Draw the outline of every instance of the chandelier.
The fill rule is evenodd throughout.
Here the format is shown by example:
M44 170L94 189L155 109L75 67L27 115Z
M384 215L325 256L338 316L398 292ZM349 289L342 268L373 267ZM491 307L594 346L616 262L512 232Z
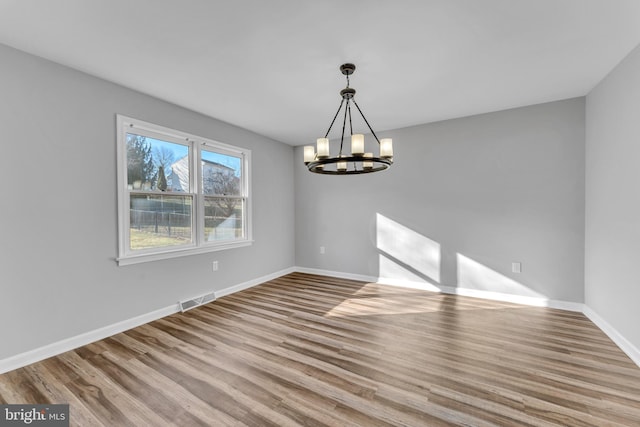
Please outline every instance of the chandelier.
M350 63L345 63L340 66L341 73L346 76L347 86L340 91L341 101L338 109L324 137L317 139L317 147L311 146L304 146L304 162L310 172L323 174L344 175L369 173L381 171L389 168L393 162L392 138L379 139L371 127L354 98L356 91L349 86L349 76L354 73L356 66ZM364 134L353 134L351 110L351 103L355 106L377 143L379 155L365 151ZM338 156L330 156L329 142L328 135L344 105L344 115ZM343 152L347 118L351 139L351 151L350 155Z

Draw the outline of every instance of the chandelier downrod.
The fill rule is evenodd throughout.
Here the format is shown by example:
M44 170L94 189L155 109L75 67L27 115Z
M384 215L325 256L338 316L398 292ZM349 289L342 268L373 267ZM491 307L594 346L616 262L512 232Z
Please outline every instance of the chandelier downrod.
M345 88L340 91L341 101L339 106L324 137L317 140L317 151L315 146L304 146L304 162L310 172L322 174L344 175L370 173L388 169L393 162L392 138L384 138L380 140L377 136L355 100L356 90L350 87L349 76L355 72L355 64L346 63L340 66L341 73L346 76L347 84ZM355 106L378 145L379 149L379 156L374 156L373 152L364 152L364 134L353 134L353 128L351 110L351 102ZM329 153L330 149L328 136L344 105L344 113L340 147L338 156L331 157ZM345 132L347 125L347 116L349 120L349 129L351 137L351 155L343 154Z

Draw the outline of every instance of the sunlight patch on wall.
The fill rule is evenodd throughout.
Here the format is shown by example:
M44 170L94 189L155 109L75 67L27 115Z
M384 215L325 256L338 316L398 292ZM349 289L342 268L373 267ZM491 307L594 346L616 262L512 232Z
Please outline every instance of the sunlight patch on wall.
M508 294L527 297L541 298L545 298L545 296L516 281L493 270L478 262L458 253L457 256L457 272L458 282L457 287L466 289L493 292L499 294Z
M412 288L438 292L442 290L433 284L427 279L421 275L415 273L384 254L380 253L378 257L379 259L379 283L402 286Z
M440 244L429 238L420 234L401 224L377 213L376 218L376 240L377 248L385 255L380 257L380 264L379 277L396 278L395 274L400 274L399 278L405 278L409 272L412 276L411 280L440 283L441 251Z

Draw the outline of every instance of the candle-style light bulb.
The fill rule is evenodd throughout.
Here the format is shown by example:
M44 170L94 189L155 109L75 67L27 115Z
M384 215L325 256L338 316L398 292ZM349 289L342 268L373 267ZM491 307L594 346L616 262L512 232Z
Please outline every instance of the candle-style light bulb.
M325 158L329 157L329 142L328 138L318 138L317 141L317 157L320 158Z
M386 158L390 158L393 157L393 153L392 140L391 138L384 138L380 140L380 157Z
M337 170L340 171L346 171L347 169L347 162L345 161L341 161L337 162Z
M351 137L351 152L353 156L362 156L364 153L364 135L362 134L353 134Z
M372 169L373 167L373 161L368 160L364 160L363 163L363 168L366 169ZM374 157L373 156L373 153L365 153L364 156L365 159Z
M304 162L305 164L315 160L315 150L314 146L305 146L304 149Z

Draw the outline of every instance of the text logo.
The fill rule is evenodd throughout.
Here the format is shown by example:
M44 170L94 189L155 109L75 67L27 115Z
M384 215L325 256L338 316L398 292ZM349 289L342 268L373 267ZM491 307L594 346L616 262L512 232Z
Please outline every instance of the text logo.
M9 404L5 405L0 405L0 427L30 426L47 427L69 427L69 404L53 404L49 405L43 404L37 404L33 405L25 404Z

